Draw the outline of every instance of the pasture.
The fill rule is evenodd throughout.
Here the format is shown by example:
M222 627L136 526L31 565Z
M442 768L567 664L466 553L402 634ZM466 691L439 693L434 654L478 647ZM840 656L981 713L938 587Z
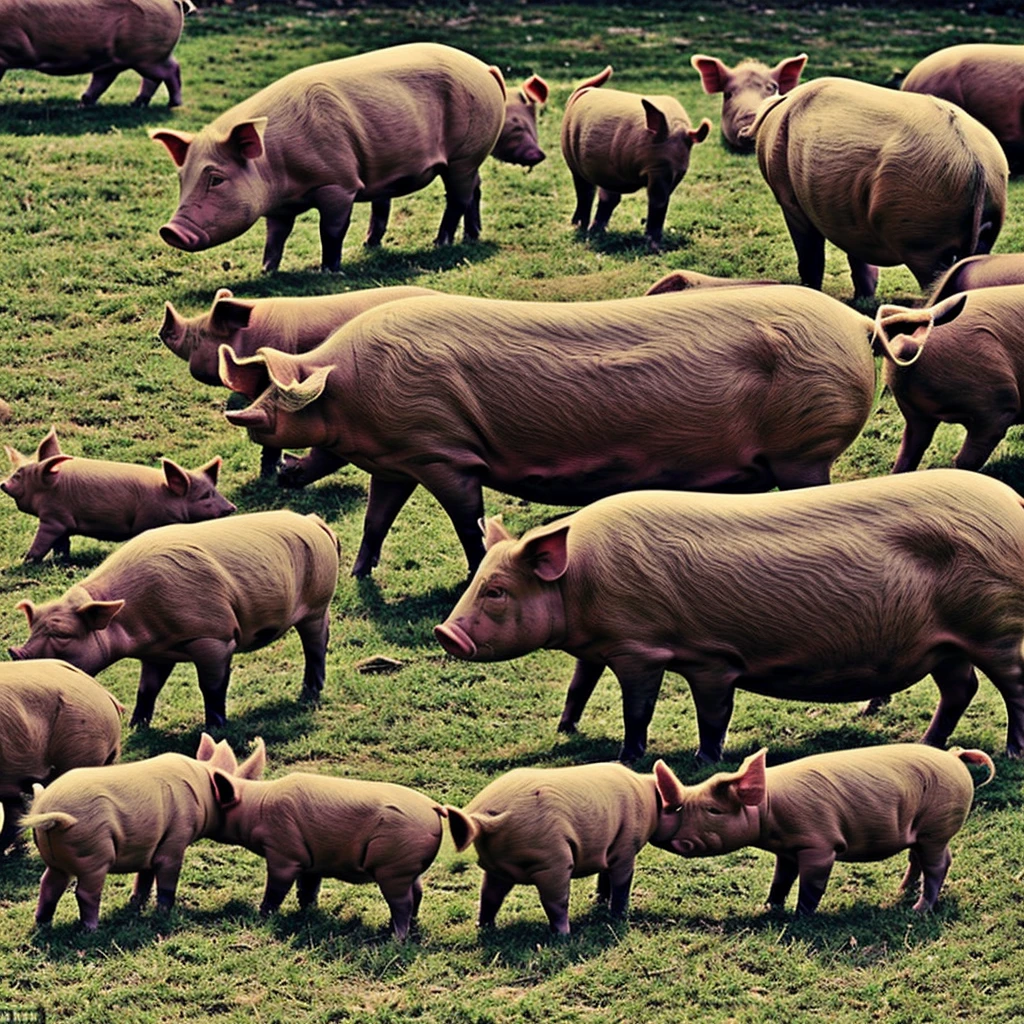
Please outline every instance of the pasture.
M1024 20L974 7L685 4L633 6L544 3L423 4L397 7L235 2L190 14L176 54L182 65L184 106L168 112L163 88L149 109L130 109L138 77L126 71L94 109L76 109L86 80L10 71L0 82L0 392L13 411L1 440L28 453L54 424L68 453L154 464L164 454L191 468L221 454L221 491L243 511L286 507L323 516L341 538L342 557L323 700L317 709L298 705L302 658L296 634L235 660L224 734L240 752L258 735L268 743L269 776L299 769L402 783L462 806L494 776L518 765L558 765L615 758L623 729L618 686L606 673L575 737L555 735L572 661L556 651L491 665L450 661L431 636L465 586L465 559L446 515L421 488L399 515L371 580L348 576L361 534L368 476L350 466L299 493L259 480L259 449L222 418L228 392L199 385L156 337L166 300L187 316L206 309L219 286L243 296L308 295L394 284L421 284L452 293L562 302L638 295L672 268L797 282L796 259L778 207L752 158L726 151L719 136L720 97L704 96L691 54L776 61L806 51L806 79L834 73L885 85L932 49L970 40L1024 43ZM259 919L264 863L251 853L203 841L188 851L172 915L129 910L130 877L108 878L98 932L84 936L68 893L50 929L34 930L33 913L42 865L30 841L0 862L0 1011L43 1007L49 1020L81 1023L193 1021L485 1024L653 1022L980 1022L1001 1024L1024 1019L1024 768L1004 757L1004 702L985 680L952 740L994 754L998 773L952 844L954 860L936 912L919 918L897 892L904 859L837 866L817 917L804 921L763 911L774 859L756 850L688 862L649 847L639 855L628 922L615 922L593 904L593 879L574 882L569 941L551 942L535 889L514 889L489 934L474 927L480 877L472 852L456 854L449 837L426 877L418 933L403 946L387 938L387 909L376 887L325 881L318 910L300 914L293 894L270 920ZM431 245L444 204L440 182L396 202L382 248L362 248L369 208L357 205L337 275L320 274L316 215L300 216L277 274L260 274L263 223L226 245L191 255L167 247L156 233L178 203L174 165L145 132L163 125L194 132L231 105L296 67L421 38L452 44L500 66L511 88L535 71L552 86L538 132L548 159L530 172L490 160L483 166L482 239L436 251ZM643 240L644 195L625 196L603 239L581 239L569 224L576 197L558 145L561 114L573 86L612 63L616 87L678 96L696 123L706 115L715 125L670 201L662 253L648 254ZM722 767L731 768L764 744L771 763L842 747L918 739L933 712L936 690L924 680L869 720L855 706L778 702L739 692ZM70 563L21 564L37 524L0 494L0 643L20 645L28 629L16 602L50 600L97 566L114 546L77 537ZM197 748L203 708L191 665L171 674L149 728L124 733L124 760ZM711 773L695 766L696 724L685 681L669 674L654 715L644 772L661 756L689 783ZM861 437L838 462L836 481L887 473L894 460L903 418L884 392ZM517 534L563 511L486 492L486 506ZM1024 490L1024 445L1013 431L984 470ZM1024 251L1024 180L1011 180L1008 219L994 251ZM882 269L877 301L916 304L922 295L903 267ZM99 677L130 709L139 663L124 660ZM829 246L824 290L848 302L853 292L844 256ZM964 431L944 425L924 465L949 465ZM401 663L392 673L360 673L357 663L381 655Z

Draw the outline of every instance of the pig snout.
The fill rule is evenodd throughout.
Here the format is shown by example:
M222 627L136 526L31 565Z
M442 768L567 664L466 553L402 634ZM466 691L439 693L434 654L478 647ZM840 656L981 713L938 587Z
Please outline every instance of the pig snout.
M210 247L211 244L208 233L180 217L176 217L158 229L160 236L165 243L173 247L189 252L198 251Z
M442 647L449 655L463 659L470 660L476 656L477 652L476 644L465 631L457 624L453 622L446 622L435 627L434 632L435 637Z
M532 168L544 160L547 155L537 146L531 145L529 146L524 146L512 153L507 162Z

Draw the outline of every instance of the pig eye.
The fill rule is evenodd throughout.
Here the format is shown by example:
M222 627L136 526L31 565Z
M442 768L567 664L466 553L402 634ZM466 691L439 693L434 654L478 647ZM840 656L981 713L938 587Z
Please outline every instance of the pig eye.
M766 91L765 89L767 95L772 95L778 92L778 85L773 81L769 81L766 85Z
M726 101L730 100L733 95L732 89L723 91L723 96Z
M490 584L484 590L482 596L486 599L502 599L506 594L506 590L503 588L495 584Z
M211 172L209 178L209 187L214 188L224 183L225 177L215 172Z
M721 809L715 806L708 806L706 809L709 814L719 816L725 813Z

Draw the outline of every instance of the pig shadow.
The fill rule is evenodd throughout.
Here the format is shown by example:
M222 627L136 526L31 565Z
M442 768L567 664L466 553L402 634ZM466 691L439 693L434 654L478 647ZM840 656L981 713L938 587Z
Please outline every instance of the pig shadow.
M560 937L551 932L538 901L537 910L541 918L517 919L516 912L509 910L504 920L500 913L494 926L477 930L477 943L483 955L482 962L491 963L497 957L508 967L526 968L533 972L538 969L537 957L539 948L545 946L545 967L540 969L549 977L558 974L568 967L605 954L609 949L619 946L630 929L630 921L635 918L631 911L628 919L616 919L611 916L606 906L595 902L584 912L572 915L570 919L571 934L567 937ZM576 885L587 885L588 889L596 888L596 880L591 878L573 882L575 892ZM664 920L652 924L651 930L664 927Z
M256 477L224 493L237 507L247 512L262 510L287 509L303 514L316 513L329 523L338 520L345 514L364 508L367 500L366 487L331 481L328 477L324 481L298 489L279 487L275 480Z
M466 586L463 582L453 586L436 586L423 593L404 596L396 601L386 602L375 578L369 577L357 580L357 588L363 612L376 623L384 640L402 645L422 646L425 642L433 645L433 628L447 616Z
M39 101L11 102L17 90L13 88L6 89L0 82L0 132L16 136L48 135L77 137L91 131L103 134L112 129L120 131L138 131L156 121L174 118L165 105L155 104L149 108L135 108L116 103L100 103L93 107L80 107L75 100L57 99Z
M989 462L984 467L982 471L985 475L990 476L1006 484L1020 494L1024 494L1024 457L1007 454ZM1015 430L1016 435L1021 433Z
M595 252L632 262L638 257L649 256L653 258L670 253L690 249L690 242L688 236L678 236L673 233L667 233L662 239L658 253L650 249L646 235L638 231L621 231L607 230L603 232L582 232L576 229L577 240L588 245Z
M466 766L480 771L490 776L520 767L555 767L565 765L617 761L621 743L617 740L607 737L589 737L582 733L564 735L556 733L556 719L551 724L552 743L550 747L520 753L512 757L484 757L463 759Z
M34 898L37 893L44 865L35 854L33 841L30 834L22 833L6 852L0 854L0 887L4 900L13 903L23 902Z

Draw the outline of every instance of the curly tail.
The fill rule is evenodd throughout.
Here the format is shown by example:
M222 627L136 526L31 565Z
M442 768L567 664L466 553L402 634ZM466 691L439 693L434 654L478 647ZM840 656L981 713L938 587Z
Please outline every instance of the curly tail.
M987 779L977 784L978 788L988 784L995 776L995 769L994 764L990 756L981 750L973 749L951 748L950 753L965 763L984 765L988 772Z

